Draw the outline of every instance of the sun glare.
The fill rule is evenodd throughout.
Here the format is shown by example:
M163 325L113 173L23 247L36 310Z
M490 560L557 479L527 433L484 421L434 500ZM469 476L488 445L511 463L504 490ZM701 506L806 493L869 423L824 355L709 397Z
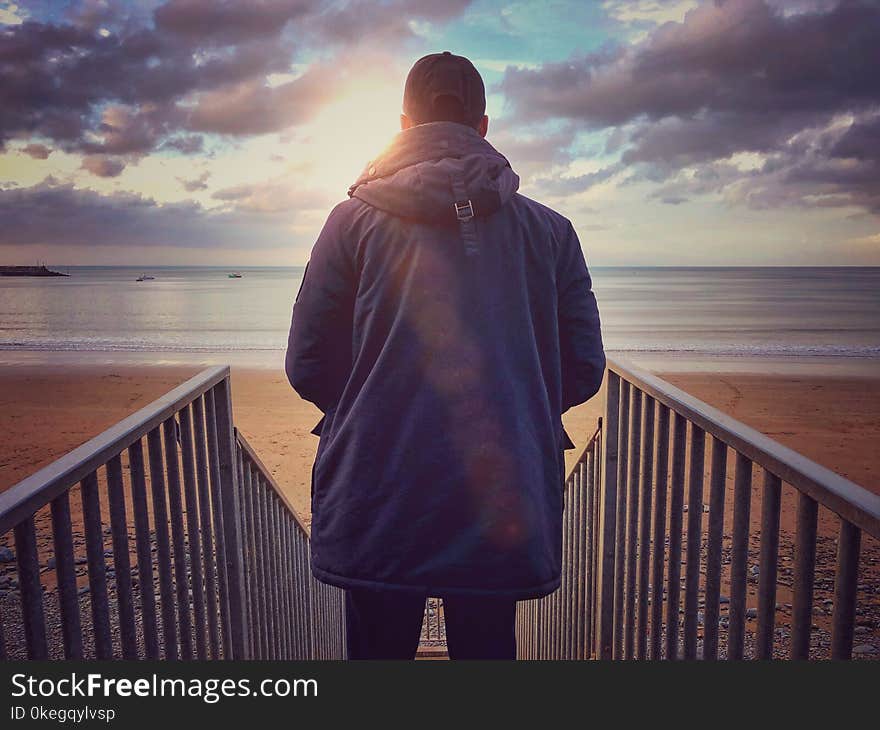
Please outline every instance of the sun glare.
M401 91L397 86L369 80L351 86L323 111L311 125L308 141L312 156L316 159L315 182L319 187L343 193L354 181L369 161L377 156L390 142L399 129L399 116L401 108Z

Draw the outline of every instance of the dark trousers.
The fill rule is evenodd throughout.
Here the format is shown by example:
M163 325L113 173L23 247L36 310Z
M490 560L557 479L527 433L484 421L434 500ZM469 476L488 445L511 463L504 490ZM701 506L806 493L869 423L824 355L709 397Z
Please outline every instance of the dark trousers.
M345 600L348 659L412 660L418 649L427 595L368 589L346 590ZM516 658L515 621L516 600L493 597L450 596L442 598L446 629L447 646L450 659L485 659L512 660Z

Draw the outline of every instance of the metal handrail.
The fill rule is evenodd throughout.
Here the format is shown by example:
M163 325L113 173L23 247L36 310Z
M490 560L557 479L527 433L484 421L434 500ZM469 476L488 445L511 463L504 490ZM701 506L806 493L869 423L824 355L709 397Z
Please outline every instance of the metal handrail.
M240 430L236 428L235 430L237 442L251 462L260 473L262 477L273 490L299 528L306 536L310 536L310 529L305 523L294 506L276 480L250 444Z
M566 478L562 533L561 588L549 596L519 604L517 622L519 657L530 659L674 659L755 657L766 660L787 653L793 660L825 655L835 659L851 659L857 610L862 533L880 537L880 497L630 363L608 358L603 423ZM839 521L832 601L828 581L817 569L820 536L819 509L834 513ZM782 487L789 484L798 496L791 566L780 562ZM789 618L777 618L777 585L789 581L793 594ZM753 470L761 470L760 529L752 530ZM830 641L817 634L816 598L824 598L817 613L830 616ZM729 564L729 597L722 601L721 586ZM748 582L757 583L757 608L748 590ZM791 633L776 629L789 620ZM749 637L748 621L755 621L756 630ZM732 482L732 500L728 501L728 482ZM728 471L728 453L736 458ZM749 546L759 543L759 556Z
M309 530L252 447L233 425L229 366L207 369L0 495L0 538L14 531L20 621L0 612L0 659L25 654L29 658L168 659L339 658L345 655L342 591L316 582L309 569ZM61 635L47 631L47 616L61 625ZM77 539L80 517L87 558L79 556L81 541ZM37 522L38 513L52 506L46 522ZM80 586L79 573L87 574L89 586ZM89 603L89 618L83 618L83 601ZM55 578L56 591L43 590ZM259 591L253 579L260 574ZM80 494L75 505L70 494Z
M22 622L4 626L10 617L0 614L0 659L7 656L6 632L12 628L17 641L11 647L16 655L24 648L29 659L45 659L53 655L77 660L91 654L97 659L247 658L244 640L241 544L229 367L209 368L0 495L0 536L13 532ZM61 636L47 632L46 615L61 624ZM85 563L88 586L80 586L78 565ZM89 619L83 617L81 597L88 593ZM75 540L74 525L81 522L83 540ZM37 529L40 511L48 518ZM56 591L43 590L54 579ZM83 541L87 556L77 555ZM79 493L78 504L74 505L70 495ZM51 535L42 534L51 525Z
M586 444L566 477L566 482L574 478L580 466L586 459L589 453L595 448L595 444L598 440L602 430L603 420L600 416L597 421L597 427L588 439Z
M341 659L346 655L346 644L343 593L340 589L317 581L310 571L310 532L282 489L241 432L235 429L241 510L239 520L243 552L245 608L244 619L249 658L258 659Z
M96 658L338 658L345 655L343 591L315 580L310 571L309 529L253 448L233 425L229 367L209 368L0 495L0 537L14 530L24 644L29 658L44 659L51 653L45 622L50 592L43 590L43 573L54 572L64 657L83 658L85 639L91 638ZM655 376L621 360L608 359L605 414L564 481L561 588L546 598L519 603L516 628L521 658L697 658L717 658L721 618L729 623L727 658L744 657L750 537L760 540L754 655L767 659L777 654L775 622L782 484L790 485L799 493L794 552L791 658L809 657L815 597L828 587L815 580L819 507L839 515L830 656L840 659L852 656L862 532L880 538L880 498ZM720 617L720 593L729 450L735 454L729 612ZM86 557L76 556L70 494L79 484ZM760 533L751 533L752 472L756 464L763 472ZM83 632L76 565L86 562L92 626ZM36 513L51 507L51 553L56 565L43 564L46 540L37 540ZM3 620L0 613L0 660L7 656ZM708 484L705 475L707 438L711 447Z
M518 659L584 659L590 656L595 637L599 585L597 572L598 550L599 485L602 461L603 421L602 417L565 480L562 525L562 558L560 588L544 598L518 602L515 625Z
M608 370L620 376L707 433L719 439L760 466L766 469L855 525L880 539L880 496L826 468L663 380L622 359L608 358Z
M173 389L163 396L4 491L0 495L0 536L23 519L50 503L52 499L78 482L167 420L183 407L228 377L230 373L229 366L217 366L205 370Z

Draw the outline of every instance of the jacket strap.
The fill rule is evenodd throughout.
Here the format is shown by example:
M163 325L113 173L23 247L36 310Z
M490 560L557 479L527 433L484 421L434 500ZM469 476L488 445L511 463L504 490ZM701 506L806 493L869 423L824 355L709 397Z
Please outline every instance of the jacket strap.
M452 191L454 196L453 213L458 221L466 255L476 255L479 251L478 236L475 223L475 211L472 201L468 196L467 190L463 179L460 174L453 173L450 177Z

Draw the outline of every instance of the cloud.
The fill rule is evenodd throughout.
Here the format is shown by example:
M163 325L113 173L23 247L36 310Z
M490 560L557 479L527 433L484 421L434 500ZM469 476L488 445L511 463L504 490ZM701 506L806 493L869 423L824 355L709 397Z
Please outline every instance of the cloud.
M187 192L193 192L205 190L208 188L207 181L210 176L210 172L205 172L197 177L189 180L178 177L177 179Z
M45 145L35 143L31 143L21 148L21 151L35 159L40 159L44 160L48 158L52 151Z
M880 4L859 1L778 3L764 0L723 0L703 3L686 14L682 22L667 22L656 26L641 42L611 47L566 61L545 64L537 70L509 68L500 85L518 119L528 123L549 117L563 119L592 130L613 129L622 161L644 178L662 180L687 167L710 165L747 151L768 157L766 175L742 172L727 179L727 184L747 182L740 194L753 203L813 202L819 194L827 205L863 205L874 211L878 168L867 147L856 135L873 134L872 122L880 106L880 84L876 72L877 50L880 45ZM852 121L851 145L859 147L854 162L843 165L836 161L834 149L813 133L828 129L848 116Z
M254 213L280 213L293 210L326 210L334 201L326 194L314 191L302 190L297 187L295 177L283 176L276 179L254 184L244 184L221 189L212 194L213 199L229 204L232 209Z
M204 136L195 134L189 135L184 134L166 139L161 146L162 149L173 149L185 155L193 155L201 152L204 148Z
M287 227L295 211L289 211L285 217L226 210L218 211L208 210L192 201L161 205L151 199L132 193L103 194L61 183L50 178L32 187L0 190L0 217L3 221L4 240L15 241L16 245L123 246L133 248L144 246L184 246L196 248L273 246L284 244L290 237Z
M284 54L280 53L276 39L268 38L264 43L218 48L186 44L155 29L141 28L104 37L95 31L72 25L57 25L29 22L0 33L0 140L37 135L51 139L67 151L110 152L128 151L143 154L154 148L162 137L186 127L187 113L183 102L204 92L239 82L282 67Z
M681 20L686 12L698 5L699 0L605 0L602 5L608 16L621 23L649 27L665 22Z
M316 110L334 95L337 74L329 67L315 66L297 79L273 87L267 86L264 81L249 81L202 94L187 116L186 126L193 131L244 136L276 131L310 119Z
M621 170L621 165L613 164L593 172L575 176L556 176L537 179L534 184L546 195L554 197L565 197L583 192L611 178Z
M373 47L414 37L408 25L412 19L441 24L461 13L469 0L439 3L422 0L390 0L382 4L354 2L329 5L319 0L169 0L152 10L153 5L97 1L75 4L60 21L28 21L0 28L0 149L11 138L43 137L70 153L142 156L158 149L175 149L187 155L199 152L198 133L246 136L280 131L311 118L332 97L338 81L359 70L353 63L339 63L339 54L353 53L354 44ZM291 71L310 50L321 59L332 55L334 61L311 66L284 84L270 81Z
M575 119L598 128L644 119L654 121L673 117L714 120L716 115L765 113L774 125L778 117L794 113L827 115L829 107L863 108L880 102L880 90L870 61L874 59L880 31L880 6L846 2L829 12L783 16L762 0L731 0L707 3L688 13L683 23L667 23L658 28L642 43L592 54L567 62L546 64L538 70L510 68L501 86L522 116L550 115Z
M9 25L18 25L25 21L21 8L16 3L10 2L0 3L0 24Z
M574 158L574 153L571 148L577 131L573 125L567 125L561 129L549 131L538 128L530 129L517 127L502 120L497 123L490 122L488 138L509 160L513 169L523 178L528 179L538 175L545 175L554 167L570 163Z
M427 24L444 24L457 17L471 4L471 0L391 0L381 3L370 0L351 0L331 7L318 15L310 29L316 36L324 41L345 46L357 45L378 46L393 44L399 46L405 41L420 37L415 28Z
M90 155L83 158L81 167L99 177L109 178L119 176L125 168L126 164L117 158L108 157L103 155Z
M263 38L276 35L286 24L295 18L304 16L313 10L315 3L304 0L260 0L248 2L237 2L233 0L171 0L155 10L154 18L156 27L160 30L199 42L209 39L213 44L236 44L243 41Z
M880 233L848 239L848 243L880 250Z

